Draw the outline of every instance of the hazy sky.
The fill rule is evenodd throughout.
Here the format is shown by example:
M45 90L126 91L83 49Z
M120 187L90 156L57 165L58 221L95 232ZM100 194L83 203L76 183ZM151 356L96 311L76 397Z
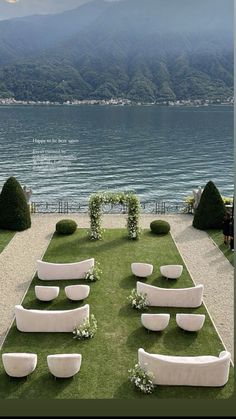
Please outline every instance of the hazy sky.
M44 14L61 12L67 10L75 8L91 0L0 0L0 19L6 19L16 17L20 17L33 14Z
M0 0L0 20L12 18L16 17L20 17L35 14L42 14L59 13L68 10L73 9L79 6L93 0ZM220 7L224 9L227 5L230 0L214 0L215 5L220 4ZM179 12L178 5L178 0L174 1L174 7L177 13ZM119 0L105 0L108 1L121 1ZM192 0L192 2L196 1L197 4L199 0ZM145 5L146 0L142 0ZM133 3L135 4L135 0ZM158 1L156 4L158 5Z

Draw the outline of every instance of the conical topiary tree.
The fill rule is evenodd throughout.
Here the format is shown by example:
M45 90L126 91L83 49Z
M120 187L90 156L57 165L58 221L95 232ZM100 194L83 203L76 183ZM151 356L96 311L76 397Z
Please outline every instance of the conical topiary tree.
M198 206L195 212L193 222L194 227L201 230L214 229L222 228L222 225L225 212L225 208L224 203L218 189L212 181L209 181L205 187L203 192Z
M10 177L5 183L2 190L0 197L0 229L6 229L16 231L22 231L30 227L31 227L31 223L30 212L29 207L27 203L26 198L19 182L14 177Z

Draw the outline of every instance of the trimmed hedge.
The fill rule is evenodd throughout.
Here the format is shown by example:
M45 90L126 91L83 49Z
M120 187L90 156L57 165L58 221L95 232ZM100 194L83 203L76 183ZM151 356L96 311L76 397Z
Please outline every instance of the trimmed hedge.
M213 182L209 181L205 187L203 192L201 198L200 202L195 212L193 222L193 226L197 229L203 230L212 229L221 229L223 225L223 221L224 217L226 211L224 203L219 191Z
M29 205L27 203L25 195L23 190L19 182L14 177L10 177L5 183L2 190L0 197L0 228L2 229L14 231L22 231L27 229L31 227L31 221Z
M150 227L151 231L156 234L164 235L169 233L170 229L170 224L167 222L163 220L155 220L151 222Z
M63 219L65 220L60 220L56 225L56 231L58 234L67 235L73 234L76 231L77 227L77 223L73 220L67 219Z

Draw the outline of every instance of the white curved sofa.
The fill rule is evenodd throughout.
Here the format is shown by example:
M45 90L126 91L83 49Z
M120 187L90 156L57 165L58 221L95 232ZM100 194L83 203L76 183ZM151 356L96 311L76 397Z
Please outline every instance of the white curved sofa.
M59 287L41 286L35 286L35 294L37 299L41 301L45 301L46 302L54 300L59 294L60 289Z
M138 351L138 358L140 366L147 372L153 373L153 384L161 385L188 386L218 387L223 386L228 382L230 363L231 354L226 351L220 352L219 357L213 356L171 356L156 354L150 354L144 351L141 347Z
M68 299L72 300L73 301L79 301L87 298L89 294L90 290L90 286L86 285L71 285L65 287L65 293Z
M166 313L160 314L155 314L143 313L141 316L141 322L144 327L149 330L154 331L161 331L165 329L168 326L170 318L170 314L164 314Z
M72 332L75 326L81 325L85 320L89 319L89 305L87 304L82 307L71 310L31 310L25 309L19 305L15 306L15 312L17 329L22 332Z
M47 361L48 367L50 371L55 377L60 378L68 378L73 376L77 373L79 372L81 366L82 356L81 354L56 354L54 355L48 355L47 357Z
M160 267L160 271L163 277L165 277L168 279L178 279L181 275L183 271L183 266L181 265L164 265Z
M187 288L171 289L161 288L140 282L137 282L137 291L140 293L146 294L149 304L149 306L172 307L177 307L194 308L198 307L202 304L203 292L203 285L198 285L194 287Z
M205 321L205 315L198 314L178 313L176 315L176 322L179 327L186 331L195 332L201 330Z
M19 378L27 376L35 370L37 363L37 354L31 353L3 353L2 356L3 365L6 372L9 376Z
M152 275L153 269L153 265L145 263L132 263L131 266L131 270L134 275L138 277L147 277L151 275Z
M90 269L94 267L94 258L74 263L53 263L45 262L37 259L37 274L39 279L44 280L56 280L79 279L84 279L87 273Z

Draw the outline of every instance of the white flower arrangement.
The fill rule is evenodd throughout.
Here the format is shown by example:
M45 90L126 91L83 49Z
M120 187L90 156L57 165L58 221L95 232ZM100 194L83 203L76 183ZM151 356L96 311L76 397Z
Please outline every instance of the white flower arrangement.
M147 298L147 294L140 293L135 289L134 288L131 292L131 293L127 298L127 300L131 303L132 307L139 310L146 309L147 309L149 303Z
M153 393L154 389L153 378L153 374L144 371L139 364L136 364L135 367L127 371L130 373L130 381L135 384L136 387L142 392L146 394L150 394Z
M91 281L89 282L94 282L101 279L102 269L101 271L100 263L98 262L96 262L95 266L88 271L85 277L85 279Z
M90 225L90 239L95 240L100 240L102 237L103 230L101 226L102 222L102 208L103 204L122 205L126 205L128 209L127 227L128 231L128 237L133 240L139 239L141 232L139 225L141 207L139 199L134 193L125 193L123 192L119 193L102 192L90 195L89 205Z
M73 338L81 340L92 338L93 338L97 330L97 320L96 320L94 315L92 313L91 318L91 320L87 319L81 326L78 326L74 328L73 333L75 335Z

